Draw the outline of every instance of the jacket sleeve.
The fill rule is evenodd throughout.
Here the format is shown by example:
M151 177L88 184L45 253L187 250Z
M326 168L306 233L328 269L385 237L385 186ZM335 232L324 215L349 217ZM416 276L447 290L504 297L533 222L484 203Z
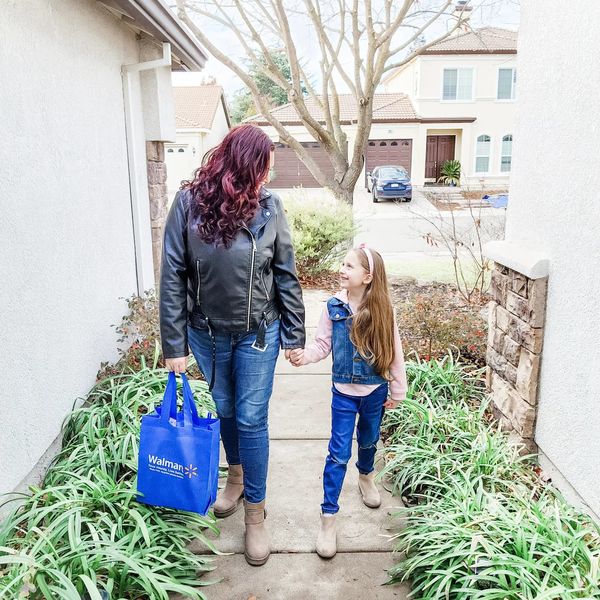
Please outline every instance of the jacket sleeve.
M281 315L281 347L285 349L303 348L305 344L305 312L301 289L296 272L294 251L288 224L283 205L280 199L274 195L277 206L277 228L272 265L275 284L279 299Z
M188 280L187 273L186 248L187 222L184 198L184 193L180 191L176 196L169 212L165 226L163 242L160 280L159 299L160 332L164 358L176 358L188 356L187 331L187 288Z

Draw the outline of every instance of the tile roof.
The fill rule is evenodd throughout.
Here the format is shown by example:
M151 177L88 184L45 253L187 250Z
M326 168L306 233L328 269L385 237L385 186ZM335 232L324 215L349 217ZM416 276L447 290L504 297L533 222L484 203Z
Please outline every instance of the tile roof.
M373 122L409 121L415 122L419 119L408 96L402 93L383 93L374 95L373 102ZM340 122L349 123L357 119L357 101L355 96L351 94L339 94L340 108ZM270 113L284 124L292 124L301 122L296 110L290 103L273 109ZM324 122L322 111L314 97L308 97L305 101L310 114L320 122ZM269 124L260 114L247 120L261 124Z
M175 110L175 119L177 128L194 128L211 129L219 104L224 101L223 94L223 87L216 85L201 85L199 86L173 87Z
M486 27L456 34L449 37L430 47L422 53L426 55L437 54L458 54L462 53L469 54L503 53L516 53L518 32L505 29L490 27Z

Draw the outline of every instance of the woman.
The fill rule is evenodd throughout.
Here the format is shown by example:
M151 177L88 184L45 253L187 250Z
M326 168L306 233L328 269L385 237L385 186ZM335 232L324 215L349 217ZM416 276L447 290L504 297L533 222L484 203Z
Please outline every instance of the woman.
M268 405L272 389L275 365L281 345L288 359L292 349L305 347L304 309L289 230L281 200L262 186L268 179L274 147L269 137L255 125L241 125L231 130L220 145L211 151L191 182L185 182L176 196L165 226L160 289L160 321L163 352L168 370L185 371L189 345L211 389L221 423L221 435L229 468L226 486L214 505L215 516L222 518L234 514L243 496L245 512L245 558L252 565L264 565L270 554L268 534L264 526L266 485L269 449L268 430Z

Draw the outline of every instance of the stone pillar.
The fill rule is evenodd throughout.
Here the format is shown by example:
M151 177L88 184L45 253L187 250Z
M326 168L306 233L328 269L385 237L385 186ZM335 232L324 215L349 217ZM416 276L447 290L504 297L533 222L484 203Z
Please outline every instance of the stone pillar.
M516 432L519 441L525 445L529 451L535 451L536 447L534 438L538 401L538 386L543 345L548 275L547 261L528 261L526 249L507 246L508 242L493 242L486 247L486 254L495 261L490 290L493 299L489 314L489 327L486 360L487 364L487 384L493 403L495 413L503 429Z
M167 170L164 155L164 142L160 141L148 141L146 145L147 165L149 196L153 254L155 282L158 289L160 270L163 228L166 217L168 200L167 189Z

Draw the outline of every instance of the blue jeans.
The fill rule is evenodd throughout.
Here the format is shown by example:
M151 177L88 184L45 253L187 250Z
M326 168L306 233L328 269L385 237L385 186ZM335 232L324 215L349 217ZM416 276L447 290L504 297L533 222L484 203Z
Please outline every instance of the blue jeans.
M340 393L334 386L332 390L332 427L328 455L326 459L323 478L324 496L324 501L321 507L323 513L336 514L339 510L338 502L347 468L347 464L351 457L352 451L352 440L357 414L358 422L356 427L358 447L358 459L356 466L361 474L367 474L373 471L376 448L380 435L380 427L384 409L383 405L386 400L388 391L388 383L381 385L366 397L351 396Z
M214 386L212 392L221 426L221 437L225 450L227 462L232 465L242 464L244 475L244 492L246 500L251 503L259 503L265 499L269 452L268 421L268 406L273 386L274 372L280 346L279 319L268 326L265 340L268 345L264 352L251 347L256 338L256 332L235 334L215 332L216 344L216 369ZM212 369L212 342L208 331L188 327L188 343L202 372L208 377Z

